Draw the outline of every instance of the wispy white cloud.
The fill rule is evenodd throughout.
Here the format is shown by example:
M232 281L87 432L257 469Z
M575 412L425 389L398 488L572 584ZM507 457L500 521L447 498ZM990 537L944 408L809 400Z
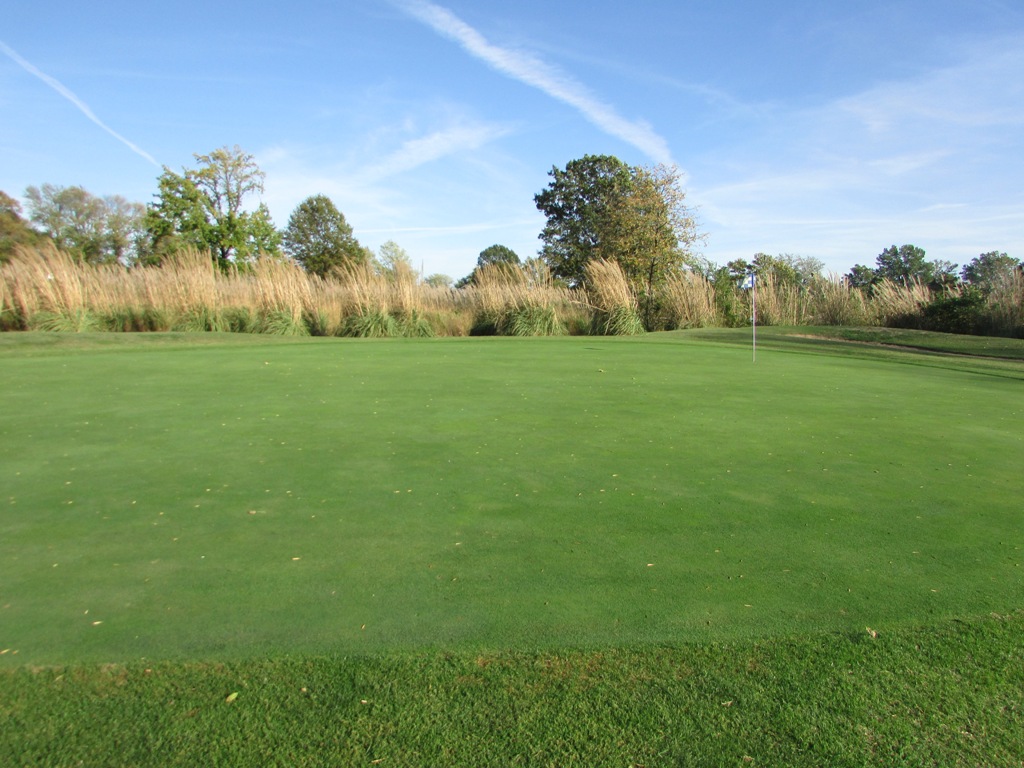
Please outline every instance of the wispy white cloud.
M718 261L764 252L798 252L823 258L830 267L844 272L855 263L870 263L885 246L910 242L925 248L930 257L962 263L984 251L998 249L1015 255L1024 251L1024 200L1019 187L1007 181L1005 170L1023 155L1020 126L1024 124L1024 53L1018 41L990 41L957 51L958 57L945 66L922 71L901 80L890 80L831 100L813 108L786 109L777 105L771 133L762 133L756 146L731 145L695 175L716 181L693 191L711 235L712 257Z
M511 132L510 127L493 124L473 122L471 123L459 123L426 135L406 140L402 145L392 152L361 170L358 174L365 180L375 180L411 170L449 155L465 153L476 149Z
M973 130L992 127L1018 127L1024 124L1024 79L1019 76L1024 70L1024 48L1020 39L990 41L981 51L966 51L964 60L950 66L928 71L913 79L883 83L860 93L839 100L835 105L839 110L853 116L874 134L897 131L913 123L950 128L959 127Z
M36 77L71 103L91 121L100 128L134 152L159 168L159 163L148 153L126 138L115 131L98 118L91 108L69 89L57 80L43 72L22 57L5 43L0 40L0 50L27 72Z
M445 8L424 0L397 0L399 6L438 33L456 42L469 53L503 74L540 90L553 98L574 108L599 129L636 147L657 162L672 163L672 155L667 142L646 121L625 119L611 106L597 98L587 87L556 67L527 52L498 46L488 42L482 34Z

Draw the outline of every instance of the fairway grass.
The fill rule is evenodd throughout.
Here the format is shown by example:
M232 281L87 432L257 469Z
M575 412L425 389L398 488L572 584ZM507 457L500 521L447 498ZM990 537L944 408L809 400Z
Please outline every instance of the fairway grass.
M658 334L636 339L286 340L238 337L0 335L0 480L0 667L6 724L19 724L25 740L6 742L11 756L38 754L51 726L111 705L110 720L151 723L180 756L190 754L181 716L247 734L220 763L261 762L252 749L268 717L299 718L282 743L313 737L301 729L367 727L348 747L323 745L337 765L385 759L372 745L392 743L394 764L601 764L687 765L680 734L729 759L695 764L743 764L746 734L782 722L759 755L814 765L813 739L832 764L864 764L913 734L912 669L947 712L920 725L933 737L907 765L966 754L965 763L1013 764L1013 729L1021 723L1019 615L1024 596L1023 365L1019 360L941 355L806 338L766 329L754 364L744 334L733 331ZM432 683L460 699L451 733L466 750L493 704L530 713L549 752L529 753L530 732L484 761L444 753L445 734L422 735L434 727ZM598 711L634 689L647 692L652 709L632 698L619 715L641 719L617 741L651 747L637 752L604 740L603 754L574 747L612 723ZM963 734L957 699L997 705L974 748ZM743 682L755 684L758 718L736 730L730 723ZM857 694L820 665L863 664L871 677ZM336 687L307 725L296 710L328 677ZM685 727L673 711L700 703L712 719ZM972 695L957 688L955 661L968 653ZM575 731L545 707L581 707ZM387 718L361 720L380 700L389 691ZM496 710L494 723L513 729L518 718ZM323 764L275 752L279 764ZM819 706L831 695L839 708L832 721ZM271 686L247 705L244 687ZM132 749L152 750L143 727ZM904 693L884 702L886 680ZM935 658L910 659L934 642ZM304 668L321 683L299 683ZM169 699L165 718L150 708ZM522 693L502 706L501 691ZM785 701L773 715L769 694Z

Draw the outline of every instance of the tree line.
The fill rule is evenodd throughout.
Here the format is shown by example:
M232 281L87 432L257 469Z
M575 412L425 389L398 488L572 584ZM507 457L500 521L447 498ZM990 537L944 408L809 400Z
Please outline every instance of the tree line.
M322 193L308 197L295 208L283 230L274 226L268 209L260 201L265 175L252 156L236 146L194 156L196 166L177 172L165 167L157 181L157 191L150 205L130 202L119 196L96 197L81 187L31 186L26 189L27 221L17 200L0 191L0 261L10 257L18 247L31 247L47 240L79 261L96 264L157 265L187 249L206 251L221 268L245 269L260 258L289 258L314 275L325 277L337 271L368 266L384 273L411 262L407 253L391 240L375 253L359 243L343 213ZM523 268L537 260L557 282L571 289L587 287L588 265L600 261L617 262L635 295L644 324L651 328L666 279L682 271L697 273L724 290L735 287L747 273L771 278L775 283L806 287L823 273L824 263L812 257L757 254L750 260L736 260L722 266L706 260L698 251L705 238L687 201L677 168L630 166L612 155L587 155L549 171L550 183L533 198L546 219L539 254L525 262L508 247L496 244L480 251L474 271L457 282L445 275L432 275L424 280L433 285L461 288L472 284L486 267ZM927 260L924 249L907 244L885 248L872 267L859 264L843 277L848 286L870 292L889 281L901 286L924 285L936 292L962 283L973 290L960 294L975 302L997 282L1022 269L1021 262L998 250L981 254L959 269L953 262Z

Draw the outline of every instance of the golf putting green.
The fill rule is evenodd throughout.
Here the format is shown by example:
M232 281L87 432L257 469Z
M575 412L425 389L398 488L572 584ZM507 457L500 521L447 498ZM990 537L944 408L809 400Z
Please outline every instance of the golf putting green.
M287 654L356 654L411 649L534 649L699 642L916 625L1021 608L1024 593L1024 403L1020 362L989 368L947 356L843 351L826 342L776 343L767 330L756 358L731 335L662 334L639 338L356 340L161 335L63 340L32 333L0 347L0 664L242 659Z

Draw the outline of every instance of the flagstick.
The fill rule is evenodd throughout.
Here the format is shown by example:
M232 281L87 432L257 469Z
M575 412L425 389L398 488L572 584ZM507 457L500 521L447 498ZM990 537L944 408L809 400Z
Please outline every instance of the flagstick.
M757 292L757 283L756 276L752 276L752 362L756 364L756 338L757 316L756 304Z

